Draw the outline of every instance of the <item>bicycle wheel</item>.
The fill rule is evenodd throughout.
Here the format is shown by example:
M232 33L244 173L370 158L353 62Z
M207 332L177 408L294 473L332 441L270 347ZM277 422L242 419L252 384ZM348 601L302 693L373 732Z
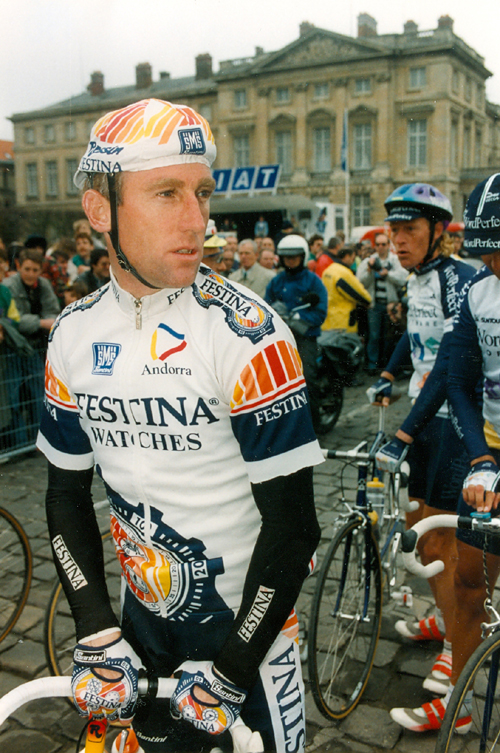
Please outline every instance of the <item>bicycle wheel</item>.
M497 681L500 658L500 634L494 633L480 644L468 661L461 674L449 702L436 745L436 753L445 753L451 750L452 743L456 738L455 728L465 696L469 687L474 686L472 714L472 727L464 739L460 738L460 751L468 752L492 753L500 750L500 685Z
M48 668L51 675L58 676L72 674L73 652L76 642L75 628L69 605L65 596L61 583L57 580L54 585L46 612L44 626L44 650ZM111 532L102 535L105 564L106 580L112 606L116 615L120 616L120 601L121 569L115 552Z
M2 586L2 591L0 599L0 642L10 632L19 618L27 600L32 578L32 556L29 541L24 530L15 517L4 508L0 508L0 582Z
M365 689L373 663L380 630L382 603L381 567L379 552L370 527L365 525L362 519L356 517L348 521L333 538L319 574L313 598L309 628L309 649L308 654L309 680L316 705L324 716L334 719L342 719L352 711L359 701Z

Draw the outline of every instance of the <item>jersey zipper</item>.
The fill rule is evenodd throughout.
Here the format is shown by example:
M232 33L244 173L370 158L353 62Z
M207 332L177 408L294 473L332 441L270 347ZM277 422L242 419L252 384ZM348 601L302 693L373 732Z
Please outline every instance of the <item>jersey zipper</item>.
M136 330L142 330L142 299L134 299L135 309L135 316Z

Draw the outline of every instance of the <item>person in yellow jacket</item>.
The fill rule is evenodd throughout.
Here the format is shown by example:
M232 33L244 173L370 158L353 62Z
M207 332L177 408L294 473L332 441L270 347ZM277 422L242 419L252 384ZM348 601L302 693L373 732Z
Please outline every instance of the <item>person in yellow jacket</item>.
M337 329L357 333L356 305L367 307L371 304L371 296L350 268L355 259L355 250L350 247L344 247L337 253L337 261L328 266L323 273L322 280L328 292L328 309L327 316L322 326L322 330Z

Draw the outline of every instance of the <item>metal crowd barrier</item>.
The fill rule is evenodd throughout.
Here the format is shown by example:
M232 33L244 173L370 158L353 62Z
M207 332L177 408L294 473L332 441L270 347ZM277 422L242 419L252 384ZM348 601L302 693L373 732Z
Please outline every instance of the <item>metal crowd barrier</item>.
M44 347L35 347L32 356L23 356L3 343L0 347L0 462L5 462L11 458L34 450L40 419L44 390L44 367L46 351Z

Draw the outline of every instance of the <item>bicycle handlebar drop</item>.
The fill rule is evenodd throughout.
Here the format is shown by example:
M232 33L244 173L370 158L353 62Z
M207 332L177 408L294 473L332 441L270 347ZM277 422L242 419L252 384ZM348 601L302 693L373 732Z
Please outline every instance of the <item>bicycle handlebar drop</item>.
M423 565L416 560L416 548L419 538L429 531L439 527L457 528L457 516L445 514L441 514L425 518L421 520L410 529L404 532L402 536L402 542L403 562L406 569L415 574L425 578L433 577L444 569L444 564L442 560L437 560L427 565Z
M27 682L13 689L0 699L0 726L13 713L24 704L37 699L52 697L72 697L71 676L59 676L57 677L46 677ZM259 732L252 732L239 717L230 729L232 737L234 753L263 753L264 749L262 739ZM178 680L171 678L158 678L152 681L146 677L138 679L138 695L146 695L152 692L154 696L164 698L170 697L176 688Z

